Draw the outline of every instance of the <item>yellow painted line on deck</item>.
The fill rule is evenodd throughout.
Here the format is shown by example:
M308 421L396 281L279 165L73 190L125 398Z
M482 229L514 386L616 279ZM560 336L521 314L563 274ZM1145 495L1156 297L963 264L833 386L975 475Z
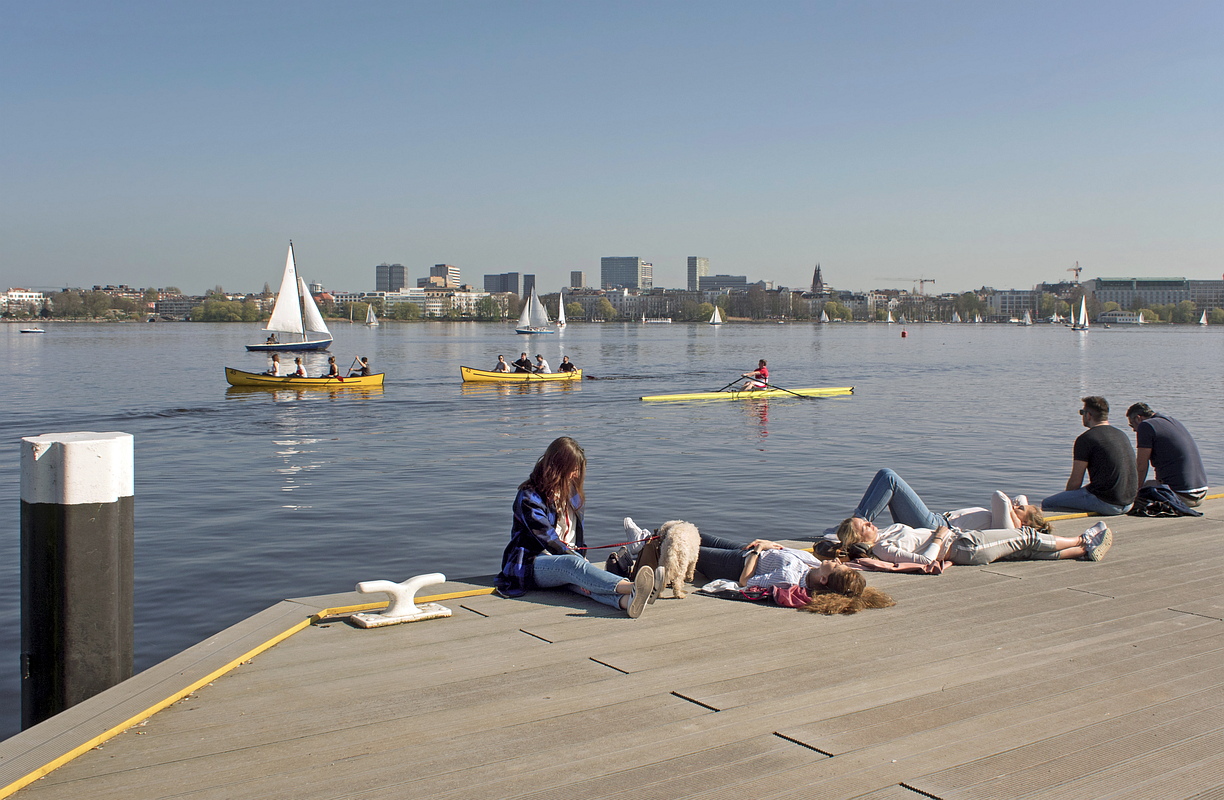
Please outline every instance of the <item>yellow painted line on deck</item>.
M184 698L286 639L324 618L385 607L387 601L326 609L292 626L253 648L237 658L121 723L88 740L84 743L0 789L0 798L6 798L65 764ZM417 602L431 602L492 594L495 590L491 588L481 588L417 598Z

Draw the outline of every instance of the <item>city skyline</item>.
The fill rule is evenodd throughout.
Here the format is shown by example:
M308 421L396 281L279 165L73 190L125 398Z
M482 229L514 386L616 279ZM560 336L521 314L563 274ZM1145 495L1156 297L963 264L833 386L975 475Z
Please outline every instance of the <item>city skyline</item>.
M379 262L404 264L415 279L440 263L458 265L468 277L515 272L536 275L540 288L555 292L575 270L593 277L604 254L635 253L654 265L654 285L682 289L692 253L710 259L709 270L802 289L819 261L829 284L839 289L910 288L920 278L935 279L931 293L1056 282L1077 262L1089 277L1158 276L1215 279L1224 271L1224 168L1219 153L1224 5L1184 1L1160 5L1045 1L1012 8L966 2L819 4L781 1L756 10L735 3L575 5L566 3L422 5L376 2L348 8L319 3L172 5L138 2L12 7L0 32L0 93L6 112L0 285L49 288L114 283L255 291L278 278L284 247L293 238L302 274L332 289L364 289Z

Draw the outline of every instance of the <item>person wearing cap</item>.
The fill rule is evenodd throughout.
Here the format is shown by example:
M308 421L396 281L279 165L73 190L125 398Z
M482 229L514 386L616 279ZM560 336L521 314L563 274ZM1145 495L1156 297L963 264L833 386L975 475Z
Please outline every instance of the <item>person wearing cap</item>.
M1208 490L1208 483L1201 455L1195 441L1182 423L1172 417L1155 412L1147 403L1139 402L1129 407L1126 414L1129 425L1136 433L1136 469L1139 486L1165 484L1176 493L1187 506L1194 507L1200 505ZM1145 482L1150 464L1155 473L1155 479Z
M1128 437L1108 422L1109 404L1105 398L1098 396L1081 397L1083 408L1079 411L1082 425L1089 429L1076 439L1073 451L1073 467L1064 491L1043 499L1040 507L1044 510L1085 511L1105 516L1125 514L1132 507L1138 488L1135 452ZM1083 487L1086 472L1089 482Z
M532 371L538 374L545 373L551 373L552 371L551 367L541 354L535 355L536 361Z

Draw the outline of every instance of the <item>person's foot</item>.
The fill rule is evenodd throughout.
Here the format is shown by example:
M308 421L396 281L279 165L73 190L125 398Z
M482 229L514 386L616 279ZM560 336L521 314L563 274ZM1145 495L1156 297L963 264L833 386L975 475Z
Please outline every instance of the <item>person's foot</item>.
M648 601L649 604L653 604L660 595L665 587L666 574L666 570L661 567L654 568L654 579L653 590Z
M630 595L625 609L628 616L634 619L640 617L654 590L655 580L654 570L649 567L643 567L638 573L634 580L634 587Z
M643 548L646 540L652 535L650 531L641 529L636 525L631 517L625 517L623 522L628 551L632 555L636 556Z
M1092 561L1101 561L1113 544L1113 534L1104 522L1100 522L1087 530L1081 537L1085 551L1085 557Z

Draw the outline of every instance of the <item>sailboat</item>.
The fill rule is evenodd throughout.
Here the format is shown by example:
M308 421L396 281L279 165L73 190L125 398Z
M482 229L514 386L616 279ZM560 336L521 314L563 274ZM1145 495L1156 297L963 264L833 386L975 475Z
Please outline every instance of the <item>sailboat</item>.
M982 318L980 314L980 313L975 312L974 323L978 324L982 323Z
M1086 306L1086 296L1081 298L1081 304L1077 318L1072 326L1072 330L1080 330L1085 331L1089 329L1089 324Z
M1204 326L1208 325L1207 312L1208 311L1204 310L1197 325Z
M379 322L377 318L372 304L368 304L365 325L370 327L379 326Z
M524 306L516 327L516 332L520 334L552 334L556 331L548 327L549 321L547 312L533 287L530 297Z
M563 290L562 290L559 296L559 302L558 307L559 311L557 320L554 326L559 330L564 329L567 324L565 314L565 306Z
M325 350L333 340L320 312L304 282L296 270L292 242L290 242L284 273L271 316L265 328L270 334L266 342L246 345L247 351L292 351ZM283 342L278 334L283 335L287 339Z
M723 321L721 317L719 307L715 305L712 315L708 322L708 324L716 326L723 324Z
M1025 309L1023 320L1019 323L1023 326L1029 326L1033 325L1033 321L1029 310Z
M891 310L889 310L886 322L890 324L896 323L892 315Z
M958 312L954 310L954 312L951 321L953 323L958 323L962 322Z
M826 311L822 309L820 320L820 323L829 323L830 319Z

